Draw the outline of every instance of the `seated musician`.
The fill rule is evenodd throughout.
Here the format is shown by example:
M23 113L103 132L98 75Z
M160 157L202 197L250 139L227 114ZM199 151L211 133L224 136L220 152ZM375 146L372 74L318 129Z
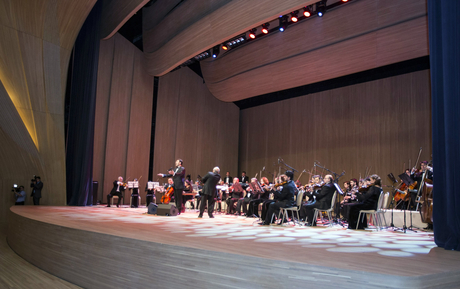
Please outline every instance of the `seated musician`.
M107 195L107 207L110 207L110 201L113 196L118 196L118 200L117 207L119 207L121 202L122 197L122 193L125 189L127 185L126 183L123 183L123 177L119 176L117 180L113 182L113 187L110 193L110 194Z
M314 201L314 199L318 193L324 183L324 181L320 175L314 175L312 178L312 182L310 186L305 195L306 199L307 199L312 202Z
M295 202L294 198L296 194L297 189L293 180L295 174L291 171L286 171L285 176L286 181L282 183L282 191L275 191L274 193L277 197L277 202L273 201L269 206L265 219L260 225L270 225L275 218L271 217L274 215L277 217L281 208L287 208L295 206Z
M201 197L202 197L201 195L203 187L201 181L201 177L195 181L195 186L196 184L197 189L196 193L195 198L197 201L196 209L198 210L200 207Z
M358 199L358 203L350 205L349 224L347 229L355 229L358 222L359 210L373 210L377 209L378 201L381 191L382 193L381 182L381 178L375 174L370 177L370 185L368 189L365 193L357 195ZM358 225L358 229L364 229L367 225L367 219L365 214L364 217Z
M184 189L183 193L188 194L193 193L193 190L191 180L191 176L189 175L187 175L184 184ZM184 209L185 208L185 204L187 201L191 201L190 202L192 209L194 209L194 196L192 195L186 195L182 197L183 205Z
M345 220L348 220L349 216L349 204L356 203L358 200L357 196L359 193L358 183L357 179L354 178L349 181L349 189L345 192L344 193L344 198L342 202L339 204L341 204L340 208L340 212L342 216Z
M261 180L261 184L260 184L263 191L258 194L258 198L255 198L249 201L247 216L248 217L259 217L259 212L258 208L259 204L265 202L263 201L268 201L270 192L271 192L271 188L269 186L269 182L267 178L262 176Z
M226 200L227 206L227 214L231 214L234 213L234 206L236 202L243 197L244 190L238 178L234 178L233 183L233 185L229 188L229 192L231 192L231 196Z
M233 179L230 175L230 171L229 173L227 170L226 175L223 180L223 183L228 185L229 187L232 184L233 180Z
M333 183L333 179L332 175L326 175L324 179L325 183L320 190L316 193L316 201L309 203L303 205L300 211L300 216L301 220L306 220L307 222L306 224L310 226L316 226L316 220L313 220L314 214L314 209L317 208L323 210L330 208L333 195L336 189Z
M162 200L163 198L166 194L172 190L172 194L170 196L170 203L173 200L174 196L174 183L172 178L168 178L168 183L165 185L164 186L165 191L163 197L162 196Z
M241 215L241 206L243 209L243 215L246 216L247 214L247 207L250 201L253 200L258 199L260 192L259 193L258 188L257 179L252 177L251 182L246 190L246 195L245 193L244 198L238 200L235 215Z
M278 185L287 181L287 176L283 174L281 175L275 179L275 183L273 186L265 185L264 186L264 190L268 190L268 195L269 195L268 199L263 201L262 204L261 216L261 220L265 220L268 212L269 207L271 203L276 202L279 194L275 194L275 191L281 191L283 187Z

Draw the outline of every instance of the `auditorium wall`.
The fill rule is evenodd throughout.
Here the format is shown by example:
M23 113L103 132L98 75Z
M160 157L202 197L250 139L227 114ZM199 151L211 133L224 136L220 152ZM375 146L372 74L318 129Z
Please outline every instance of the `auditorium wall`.
M128 181L138 177L140 187L144 188L147 182L150 150L151 127L153 94L153 77L146 73L144 67L144 56L142 52L118 33L108 40L101 40L98 73L95 125L93 173L93 181L98 181L98 200L106 201L106 196L112 188L112 182L121 176ZM145 191L141 189L141 197L145 202ZM125 204L129 204L128 192L126 192Z
M340 181L363 177L367 169L370 174L379 174L386 185L391 184L386 176L390 173L396 175L401 173L416 161L420 148L422 148L421 160L430 160L432 148L431 141L431 116L430 75L429 70L415 72L325 91L242 110L240 120L239 153L239 170L246 170L251 178L265 166L264 176L271 177L268 172L279 171L278 159L281 158L286 163L300 172L304 170L324 174L328 172L318 167L314 167L314 161L328 169L339 174L345 171L345 176ZM309 177L309 173L304 173L299 181L306 183ZM300 175L296 172L295 179ZM285 166L280 171L285 172Z
M235 176L238 163L238 151L239 109L234 103L226 103L218 100L210 93L202 79L190 69L185 67L160 77L158 95L156 118L154 162L152 180L157 180L156 173L166 173L167 169L174 166L175 160L179 158L183 159L187 174L191 174L192 179L196 179L197 175L203 176L215 166L219 166L224 174L228 170ZM159 179L160 182L166 182L166 179Z

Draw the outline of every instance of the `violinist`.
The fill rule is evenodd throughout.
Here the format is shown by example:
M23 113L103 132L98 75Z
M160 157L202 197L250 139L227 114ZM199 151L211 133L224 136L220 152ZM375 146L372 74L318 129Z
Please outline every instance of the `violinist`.
M268 179L266 184L264 181L263 188L265 192L266 190L268 199L263 200L262 205L261 216L261 220L265 220L268 211L269 205L275 201L277 201L277 194L275 194L275 190L280 190L284 187L277 185L280 184L285 183L287 178L285 174L281 175L275 179L275 184L268 184Z
M316 226L316 220L313 220L314 212L315 207L322 210L330 208L332 200L333 195L336 189L333 183L333 179L332 175L327 175L323 178L325 183L322 187L318 192L316 196L316 200L303 205L300 211L300 216L301 220L306 220L306 226Z
M230 214L234 213L234 206L236 202L243 197L244 190L238 178L234 178L233 183L233 184L229 189L229 193L231 193L231 196L226 200L227 206L227 214Z
M345 220L348 220L349 216L349 211L350 207L349 205L358 201L357 195L359 194L358 182L356 179L352 179L349 181L350 187L349 185L349 190L346 192L344 192L344 198L342 202L341 201L341 206L340 211L341 209L341 214Z
M183 166L183 161L182 159L178 159L175 163L175 168L168 171L168 174L158 174L158 176L160 176L164 178L167 177L171 177L173 178L174 186L174 196L176 208L178 209L178 214L179 214L183 211L182 208L182 194L184 189L185 169Z
M119 176L118 179L113 182L113 187L110 193L110 194L107 195L107 207L110 207L110 201L113 196L118 196L118 200L117 207L119 207L121 203L122 196L122 192L126 189L127 185L127 184L123 182L123 177Z
M358 222L359 212L361 210L377 210L378 200L382 191L381 184L381 178L375 174L370 177L370 185L366 193L357 196L358 198L358 203L350 205L349 224L347 229L355 229ZM364 229L367 225L367 221L365 213L363 220L359 220L361 221L358 226L358 229Z
M286 171L285 176L285 181L281 184L282 188L281 191L275 191L274 193L277 197L277 201L270 203L265 219L260 225L270 225L273 218L272 217L274 213L277 217L279 214L280 208L287 208L295 206L295 202L294 198L297 191L297 189L293 180L295 174L291 171Z
M265 201L268 201L270 192L271 192L271 188L269 186L269 182L267 178L262 176L260 185L262 190L263 190L258 196L258 198L253 199L249 201L247 216L250 217L259 217L259 213L258 206Z
M251 182L246 190L246 195L245 193L244 198L239 199L237 203L236 211L235 215L240 215L241 213L241 206L243 210L243 215L246 216L247 214L247 208L250 201L253 200L258 199L260 192L258 189L257 179L252 177Z

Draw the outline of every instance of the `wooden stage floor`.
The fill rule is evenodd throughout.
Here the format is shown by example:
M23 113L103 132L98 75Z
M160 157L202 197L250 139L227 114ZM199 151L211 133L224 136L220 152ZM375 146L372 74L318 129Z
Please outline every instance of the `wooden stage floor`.
M155 288L177 288L189 284L206 288L213 286L233 288L277 288L303 286L307 284L343 288L458 288L460 284L460 252L445 250L434 245L432 232L426 232L362 231L348 230L339 226L329 227L300 227L287 224L280 226L260 226L251 218L215 214L214 220L205 216L199 220L195 211L172 217L148 215L145 208L68 207L16 206L11 208L7 236L11 248L26 260L48 272L80 286L88 288L108 288L130 286L137 287L155 283ZM22 246L32 238L41 243L35 246ZM108 267L123 273L119 276Z

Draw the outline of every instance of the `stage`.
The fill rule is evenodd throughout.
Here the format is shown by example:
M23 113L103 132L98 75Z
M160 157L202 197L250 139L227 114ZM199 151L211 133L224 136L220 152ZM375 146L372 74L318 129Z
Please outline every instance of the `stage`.
M10 210L7 236L10 247L21 257L40 268L67 281L86 288L109 288L132 287L177 288L186 286L208 288L215 286L222 288L296 288L314 285L343 288L456 288L460 282L460 252L444 250L435 246L432 232L396 232L392 230L374 231L358 231L345 229L337 225L332 227L300 227L287 224L280 226L258 226L254 218L249 218L216 214L214 220L205 216L198 220L196 211L188 211L178 216L171 217L146 214L147 208L84 207L13 206Z

